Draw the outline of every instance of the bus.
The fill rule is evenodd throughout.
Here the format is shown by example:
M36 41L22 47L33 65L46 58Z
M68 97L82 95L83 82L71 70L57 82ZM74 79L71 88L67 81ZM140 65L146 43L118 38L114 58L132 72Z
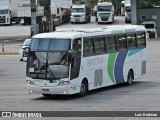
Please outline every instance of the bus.
M100 23L113 23L114 21L114 7L112 3L108 2L101 2L103 3L98 3L97 8L97 17L96 15L97 19L97 22Z
M80 96L86 95L88 91L95 89L118 84L124 83L127 85L132 85L133 80L140 79L146 72L147 50L147 43L146 30L144 26L132 25L117 25L113 26L109 26L104 28L78 29L62 29L55 32L48 33L38 34L32 37L31 42L30 48L28 54L26 73L27 79L27 88L30 94L31 92L39 93L45 96L56 95L54 94L64 95L68 95L77 94Z

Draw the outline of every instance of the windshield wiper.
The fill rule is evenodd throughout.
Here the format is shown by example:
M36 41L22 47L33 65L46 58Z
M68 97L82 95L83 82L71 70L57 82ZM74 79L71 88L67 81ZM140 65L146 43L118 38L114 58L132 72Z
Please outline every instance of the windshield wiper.
M48 54L47 52L46 62L47 63L43 65L40 69L40 71L35 78L37 79L39 75L40 75L43 70L45 70L45 77L43 78L48 79L57 79L54 75L49 68L50 63L49 65L48 62ZM48 74L52 76L48 77ZM58 62L58 64L59 64L59 63Z

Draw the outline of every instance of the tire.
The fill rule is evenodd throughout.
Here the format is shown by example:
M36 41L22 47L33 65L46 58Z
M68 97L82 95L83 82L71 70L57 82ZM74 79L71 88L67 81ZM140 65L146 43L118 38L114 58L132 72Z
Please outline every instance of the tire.
M80 90L80 94L79 92L78 96L82 97L86 95L88 91L88 84L84 79L81 84Z
M127 77L127 83L126 81L127 86L129 86L133 84L133 80L134 76L133 78L133 72L130 70Z

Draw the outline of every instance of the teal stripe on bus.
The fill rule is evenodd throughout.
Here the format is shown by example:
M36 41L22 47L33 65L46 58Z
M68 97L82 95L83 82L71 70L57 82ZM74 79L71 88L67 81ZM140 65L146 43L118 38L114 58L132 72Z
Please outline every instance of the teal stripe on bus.
M129 57L143 50L144 49L137 49L135 50L130 50L128 54L128 58Z

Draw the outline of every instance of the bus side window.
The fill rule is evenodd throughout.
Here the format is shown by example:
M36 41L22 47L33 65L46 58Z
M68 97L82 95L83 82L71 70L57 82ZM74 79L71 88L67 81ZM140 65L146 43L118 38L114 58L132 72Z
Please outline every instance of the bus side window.
M115 37L113 36L107 36L106 39L106 43L105 41L106 45L106 50L107 52L111 52L116 50L116 46Z
M136 46L136 37L134 33L132 34L127 34L128 48L135 48Z
M145 32L140 32L142 33L137 33L137 46L140 47L145 47L146 45L146 41Z
M96 54L100 54L105 52L105 37L96 37L98 38L94 38L94 42L95 50Z
M125 35L117 35L117 49L120 50L126 50L127 48L127 41Z
M73 45L73 51L77 53L81 51L81 38L76 38L75 40L74 38Z
M93 39L91 38L84 38L83 45L84 43L83 48L83 56L85 57L90 56L94 54L94 50L92 49L94 49L93 44Z

